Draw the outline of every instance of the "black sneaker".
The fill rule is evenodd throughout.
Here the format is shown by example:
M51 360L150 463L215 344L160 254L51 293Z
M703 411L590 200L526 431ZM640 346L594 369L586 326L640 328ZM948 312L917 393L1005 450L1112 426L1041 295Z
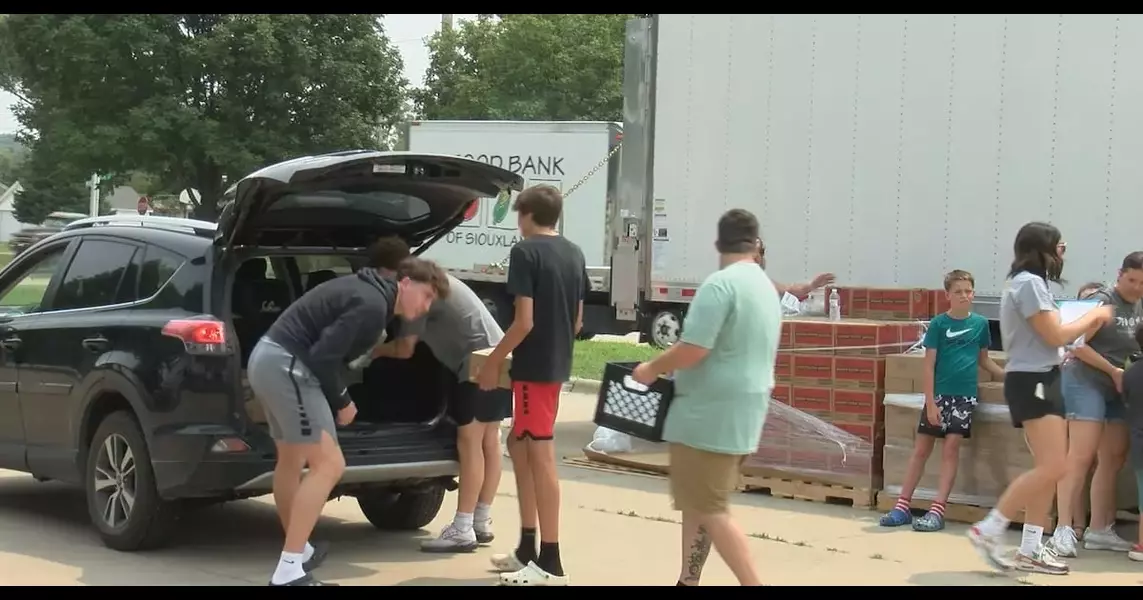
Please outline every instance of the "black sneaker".
M297 586L339 586L339 584L333 583L326 583L315 579L308 573L299 578L284 584L275 584L271 581L268 586L274 587Z
M325 542L312 543L314 550L311 558L303 563L303 569L307 574L321 566L328 555L329 549L329 544Z

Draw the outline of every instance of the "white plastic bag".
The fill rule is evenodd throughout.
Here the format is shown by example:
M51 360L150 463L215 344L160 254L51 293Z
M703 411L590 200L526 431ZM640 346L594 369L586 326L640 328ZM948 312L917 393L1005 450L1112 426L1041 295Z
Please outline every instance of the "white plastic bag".
M588 444L587 449L596 452L607 454L615 454L631 452L633 448L632 444L632 440L629 435L604 427L598 427L593 435L593 440Z

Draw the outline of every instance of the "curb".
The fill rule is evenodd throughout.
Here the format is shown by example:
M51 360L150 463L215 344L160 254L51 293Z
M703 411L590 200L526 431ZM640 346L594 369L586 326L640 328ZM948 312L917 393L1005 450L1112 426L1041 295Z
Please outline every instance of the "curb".
M598 380L574 378L566 384L565 391L574 393L597 394L602 383Z

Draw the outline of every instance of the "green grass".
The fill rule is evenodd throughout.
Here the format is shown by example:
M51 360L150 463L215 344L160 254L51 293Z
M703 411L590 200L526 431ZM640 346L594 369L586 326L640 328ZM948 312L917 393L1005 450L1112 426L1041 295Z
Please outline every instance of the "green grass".
M12 307L18 307L25 308L39 304L42 299L49 280L43 279L41 285L38 281L34 283L26 280L8 293L0 302L0 312L5 312Z
M645 345L639 345L622 342L594 341L577 341L575 344L572 374L575 378L597 380L601 379L605 363L610 362L641 362L657 356L660 351Z

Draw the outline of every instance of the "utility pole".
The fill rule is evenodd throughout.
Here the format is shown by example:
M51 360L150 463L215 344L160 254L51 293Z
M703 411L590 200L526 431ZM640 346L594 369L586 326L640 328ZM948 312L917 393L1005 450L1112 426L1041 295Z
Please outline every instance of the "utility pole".
M88 182L88 187L90 188L89 207L89 215L93 217L99 216L100 202L99 184L101 179L98 173L93 173L90 180Z
M453 28L454 16L453 14L442 14L442 19L441 23L442 25L442 29L447 29L451 30Z

